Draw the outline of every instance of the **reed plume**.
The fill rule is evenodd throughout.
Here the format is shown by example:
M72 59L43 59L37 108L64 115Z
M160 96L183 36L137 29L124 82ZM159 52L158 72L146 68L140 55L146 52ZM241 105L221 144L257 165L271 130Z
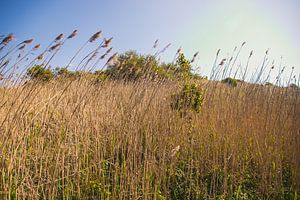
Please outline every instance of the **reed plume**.
M99 31L95 33L89 40L90 44L91 43L97 40L101 35L102 31Z

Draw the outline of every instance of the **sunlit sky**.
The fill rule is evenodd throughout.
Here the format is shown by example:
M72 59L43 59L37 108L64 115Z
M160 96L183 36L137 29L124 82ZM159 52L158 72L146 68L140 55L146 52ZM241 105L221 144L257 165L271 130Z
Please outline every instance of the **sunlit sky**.
M189 58L199 50L199 58L197 62L202 74L209 74L215 57L216 51L221 48L221 57L225 57L232 52L233 48L240 45L243 41L247 42L238 62L244 64L250 51L254 49L254 56L250 66L252 70L261 64L266 50L270 48L269 59L274 59L275 63L279 63L280 57L283 56L283 62L289 71L294 66L298 77L300 70L300 0L294 0L105 0L1 0L0 35L14 33L18 42L31 37L45 46L56 36L61 32L67 35L75 29L79 30L78 36L74 42L63 47L62 52L54 61L59 66L67 63L66 58L70 58L79 46L96 31L102 30L105 37L114 37L113 46L115 51L122 52L131 49L141 53L152 53L151 48L155 40L159 39L160 49L171 42L171 47L162 55L162 60L171 61L180 46Z

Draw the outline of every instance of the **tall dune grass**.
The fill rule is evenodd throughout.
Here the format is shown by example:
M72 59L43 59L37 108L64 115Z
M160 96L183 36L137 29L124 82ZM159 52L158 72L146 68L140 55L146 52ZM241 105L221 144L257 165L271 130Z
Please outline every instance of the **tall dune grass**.
M96 82L88 78L82 77L72 79L64 78L47 81L30 81L25 84L14 80L13 85L9 85L9 80L13 80L8 74L4 74L5 79L0 94L0 198L5 199L295 199L299 198L300 184L300 94L299 88L267 86L239 82L235 88L218 81L201 80L196 82L204 89L205 100L200 113L190 112L183 116L171 108L172 95L180 92L180 86L173 81L155 80L144 80L130 81L114 80L103 82ZM46 59L47 67L57 51L47 51L63 38L56 38L42 54L50 53ZM83 57L89 60L88 64L94 68L92 54L102 48L101 42L90 55ZM76 57L86 45L97 39L92 36L75 55ZM35 58L24 65L29 67L40 59ZM1 70L7 67L3 63L10 54L3 56ZM228 64L230 73L233 73L234 64ZM3 42L7 45L12 36ZM89 66L82 65L86 70Z

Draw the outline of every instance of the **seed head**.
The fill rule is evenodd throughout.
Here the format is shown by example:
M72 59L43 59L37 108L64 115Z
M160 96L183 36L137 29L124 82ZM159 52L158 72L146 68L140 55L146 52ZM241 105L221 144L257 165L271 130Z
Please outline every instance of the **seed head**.
M109 63L117 57L117 53L114 54L110 57L106 63L107 65Z
M100 57L101 60L105 58L107 54L106 53L104 54Z
M223 59L222 59L219 65L220 66L224 65L224 64L226 60L225 58Z
M62 43L57 43L59 44L56 44L49 48L51 49L48 51L52 51L59 47L61 44Z
M5 66L9 64L10 60L6 60L2 65L1 67Z
M157 39L154 44L153 47L153 49L157 48L158 44L158 41L160 40Z
M14 34L10 34L4 38L1 43L2 44L6 45L14 39L16 38L12 35Z
M25 44L23 45L22 46L17 49L20 50L24 49L26 45Z
M91 43L93 42L101 36L102 31L100 31L96 33L89 39L90 44Z
M44 54L40 54L37 58L38 60L42 60L44 56Z
M178 55L182 53L182 47L180 47L177 51L176 55L177 54Z
M171 45L171 43L167 44L161 51L161 53L164 53Z
M37 50L39 47L40 49L40 46L42 45L38 44L34 46L32 50Z
M195 59L199 54L199 52L196 52L193 56Z
M199 53L200 52L196 52L193 56L192 61L191 59L191 63L193 63L198 55Z
M101 46L105 48L109 46L112 41L113 38L112 37L108 39L104 38L104 44Z
M249 57L251 57L253 54L253 49L250 53Z
M64 34L62 33L56 37L55 40L56 41L57 41L61 40L64 36Z
M33 39L28 39L30 40L26 40L21 43L23 44L28 44L32 43Z
M77 31L79 30L74 30L68 37L67 39L70 39L76 36L77 35Z
M164 47L159 53L160 54L165 52L171 45L171 43L168 43L170 44L166 44L168 45Z
M99 52L97 51L95 51L92 55L90 59L92 60L93 59L97 56Z
M267 49L265 53L267 55L269 51L269 49Z
M106 54L109 54L112 50L113 48L112 47L110 48L106 51Z

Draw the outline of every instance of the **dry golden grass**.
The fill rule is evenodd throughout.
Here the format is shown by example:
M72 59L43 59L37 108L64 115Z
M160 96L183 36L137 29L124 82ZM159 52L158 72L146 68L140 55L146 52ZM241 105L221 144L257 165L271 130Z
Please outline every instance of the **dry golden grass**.
M205 81L200 82L205 91L205 102L199 114L191 112L183 117L170 108L170 96L179 90L178 86L172 83L138 82L129 83L114 81L98 84L83 78L71 82L58 80L38 84L32 83L0 91L0 121L1 125L0 140L0 199L206 199L210 198L221 199L265 199L298 198L300 185L300 89L295 89L240 83L237 87L233 88L219 82Z
M38 43L26 50L32 39L10 46L14 39L12 34L6 35L0 45L0 199L195 199L299 199L300 186L300 90L293 67L286 85L291 87L276 87L283 84L285 67L279 66L279 73L274 81L277 86L263 85L270 80L274 65L269 70L268 51L266 52L262 66L251 77L252 82L261 84L250 84L243 82L250 66L251 51L245 69L235 65L244 43L239 48L235 48L231 57L219 59L219 49L215 58L209 82L191 73L191 65L199 53L195 53L190 61L185 58L180 47L170 68L163 68L156 60L170 45L158 50L158 40L153 47L157 52L152 56L144 57L133 54L123 61L110 47L111 39L101 38L101 30L94 34L78 49L59 74L54 75L50 68L51 62L66 44L77 37L77 29L66 38L61 33L42 51ZM191 86L193 82L200 85L204 92L205 101L199 113L190 110L185 112L174 110L173 101L174 94L180 94L182 84ZM71 72L66 69L76 65L76 70L93 71L102 67L98 73L78 72ZM115 69L107 73L103 69L116 60ZM242 78L242 83L230 78L221 82L217 80L232 76ZM79 60L86 48L91 50ZM27 73L34 68L39 73ZM178 69L182 73L177 76Z

